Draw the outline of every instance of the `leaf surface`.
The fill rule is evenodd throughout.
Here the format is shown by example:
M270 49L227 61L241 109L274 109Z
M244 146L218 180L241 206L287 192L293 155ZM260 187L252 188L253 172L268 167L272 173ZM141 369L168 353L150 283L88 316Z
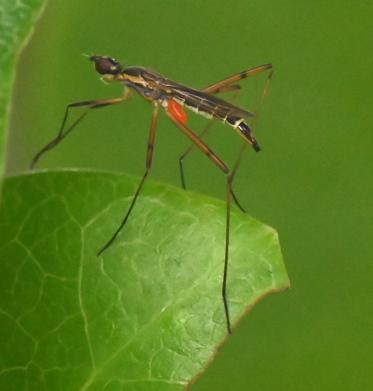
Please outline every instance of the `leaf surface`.
M227 336L222 300L220 296L224 254L225 216L225 202L162 184L148 181L127 224L113 245L100 258L95 255L121 222L139 179L123 175L95 172L60 171L38 173L10 178L5 181L3 200L0 215L0 251L1 269L0 316L2 347L0 358L0 389L13 390L182 390L207 366ZM232 215L228 294L233 325L260 299L269 293L285 289L290 284L282 259L276 231L233 208Z

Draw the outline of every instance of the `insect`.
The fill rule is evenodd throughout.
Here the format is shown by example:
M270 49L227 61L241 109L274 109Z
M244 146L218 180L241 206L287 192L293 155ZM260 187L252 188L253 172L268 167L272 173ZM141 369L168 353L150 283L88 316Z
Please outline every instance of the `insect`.
M230 213L232 200L240 209L244 211L233 191L232 184L240 164L241 159L246 146L250 145L256 152L260 151L260 146L253 134L252 128L247 124L248 120L255 120L256 113L245 110L217 97L217 93L239 90L240 86L235 84L241 80L268 70L267 77L262 95L262 101L266 94L273 72L271 64L260 65L238 73L216 83L210 85L200 90L194 89L175 82L150 69L134 66L125 68L116 60L107 56L93 55L88 58L95 64L95 70L101 75L101 79L106 82L121 82L124 86L124 94L119 98L90 100L71 103L66 106L65 113L58 134L36 154L31 163L32 169L43 154L57 146L83 119L90 110L121 103L131 97L132 91L136 92L153 105L153 109L148 137L145 166L145 171L124 217L121 223L106 244L98 251L97 255L101 255L114 241L126 223L131 213L151 168L154 144L159 113L162 108L170 120L192 143L179 160L179 166L182 185L185 189L185 181L182 161L195 146L226 176L226 219L224 263L222 285L221 291L228 333L232 332L227 294L227 287L230 229ZM184 108L190 109L196 113L210 119L221 121L235 130L244 140L237 160L232 169L203 141L202 137L207 132L209 125L198 135L187 126L188 118ZM86 108L70 126L66 127L67 119L72 108Z

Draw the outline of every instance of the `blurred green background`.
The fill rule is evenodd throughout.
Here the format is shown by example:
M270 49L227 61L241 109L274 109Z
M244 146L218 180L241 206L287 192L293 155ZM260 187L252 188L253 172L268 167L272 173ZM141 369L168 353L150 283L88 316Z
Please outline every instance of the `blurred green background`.
M256 127L256 135L264 150L258 154L248 150L236 182L236 192L249 213L278 230L292 286L288 292L267 298L243 321L203 377L198 380L192 390L354 390L371 389L373 382L373 201L372 115L373 59L373 3L369 1L237 1L233 2L156 0L95 2L85 1L50 2L19 62L13 105L8 153L7 172L13 174L26 170L33 154L56 134L67 102L87 99L120 96L121 86L107 86L101 83L82 53L111 55L128 65L143 65L154 69L180 82L196 87L202 87L251 66L272 62L275 69L273 81ZM146 141L151 109L147 103L136 97L122 105L92 112L73 134L41 161L39 167L89 167L141 175L144 165ZM177 159L189 142L162 116L156 143L153 178L179 185ZM222 198L224 194L224 179L203 155L195 152L185 164L189 188ZM216 124L206 140L228 161L233 161L241 139L228 127ZM243 81L243 90L236 102L251 108L256 106L264 78ZM190 123L196 130L203 127L204 119L191 118Z

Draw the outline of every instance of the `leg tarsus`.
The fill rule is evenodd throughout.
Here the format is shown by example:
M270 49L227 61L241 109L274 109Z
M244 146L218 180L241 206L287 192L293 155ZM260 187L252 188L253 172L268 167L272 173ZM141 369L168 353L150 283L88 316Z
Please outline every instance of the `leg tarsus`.
M30 169L33 169L35 165L39 160L42 156L45 153L52 149L60 143L78 124L78 123L82 121L84 117L88 114L88 110L85 111L85 112L81 114L73 124L63 133L63 128L67 118L66 113L63 122L63 126L60 130L56 137L53 139L47 144L36 154L32 160L30 165Z
M119 226L107 243L98 251L96 255L99 256L108 248L109 248L116 238L126 223L134 206L138 196L142 188L146 178L149 172L149 168L147 168L137 189L135 194L132 199L131 203L124 218Z
M236 205L243 213L247 213L245 209L242 206L238 200L237 197L233 191L233 189L231 189L231 193L233 200Z
M179 158L179 167L181 183L183 189L186 190L185 178L183 165L183 161L184 155Z
M223 272L222 293L222 297L223 301L226 320L227 330L229 334L232 334L232 330L230 318L230 314L227 293L227 285L229 253L230 229L230 214L231 198L232 192L231 183L233 178L231 172L227 177L227 188L226 211L226 224L225 247L224 268Z

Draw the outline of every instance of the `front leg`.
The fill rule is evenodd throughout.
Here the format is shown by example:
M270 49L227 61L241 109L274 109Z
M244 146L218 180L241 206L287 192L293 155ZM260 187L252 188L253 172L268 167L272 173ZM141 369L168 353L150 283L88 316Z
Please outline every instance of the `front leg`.
M59 130L55 138L54 138L48 143L35 155L30 164L30 168L33 169L35 165L42 156L45 153L55 147L81 122L91 109L94 109L120 103L129 98L130 94L129 90L126 90L123 96L118 98L95 100L83 101L71 103L66 106L65 113ZM86 110L74 121L72 125L65 130L65 127L69 114L71 108L86 107Z

